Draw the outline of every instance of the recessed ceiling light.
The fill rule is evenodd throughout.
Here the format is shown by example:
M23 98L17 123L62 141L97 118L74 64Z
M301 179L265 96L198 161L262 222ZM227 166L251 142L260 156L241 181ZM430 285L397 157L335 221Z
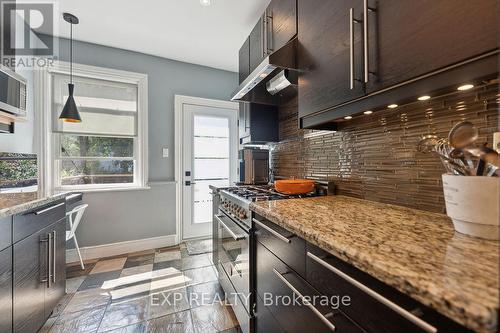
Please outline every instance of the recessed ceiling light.
M204 6L210 6L212 4L212 0L200 0L200 4Z
M369 115L373 113L373 111L369 110L362 112L366 115Z
M348 120L352 119L352 116L345 116L344 119Z
M424 101L427 100L431 98L431 96L427 95L422 96L418 97L419 102L420 101Z
M462 91L468 90L474 87L474 85L470 84L466 84L459 86L457 89L457 90Z
M398 104L391 104L387 106L388 108L393 109L398 107Z

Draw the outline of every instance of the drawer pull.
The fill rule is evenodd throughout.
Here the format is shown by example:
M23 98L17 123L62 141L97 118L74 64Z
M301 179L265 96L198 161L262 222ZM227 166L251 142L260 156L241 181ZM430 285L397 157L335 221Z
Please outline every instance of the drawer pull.
M253 217L253 221L262 228L264 229L273 235L277 238L286 243L290 243L291 242L289 239L282 235L277 232L260 221L254 218Z
M57 264L56 260L57 252L57 246L56 233L55 229L52 233L52 243L53 247L52 254L53 255L52 262L53 267L52 274L52 279L53 283L56 283L56 264Z
M43 210L33 212L34 215L41 215L52 210L64 205L66 204L64 202L44 209L41 209Z
M221 217L223 216L219 215L214 215L214 216L218 222L220 224L225 228L234 240L239 241L237 240L242 240L246 238L246 235L238 235L233 232L222 220Z
M331 317L331 313L330 313L325 316L319 311L309 302L306 301L302 303L307 306L315 315L319 317L319 319L329 327L331 331L335 331L336 329L335 325L334 325L328 320L326 316L330 317ZM303 301L304 297L280 272L273 268L274 273L279 277L282 282L286 284L292 291L295 294Z
M359 289L363 291L380 302L425 331L431 333L435 333L439 330L433 326L424 321L396 304L378 293L365 285L354 279L340 270L331 265L311 252L307 252L307 256L319 264L342 278Z

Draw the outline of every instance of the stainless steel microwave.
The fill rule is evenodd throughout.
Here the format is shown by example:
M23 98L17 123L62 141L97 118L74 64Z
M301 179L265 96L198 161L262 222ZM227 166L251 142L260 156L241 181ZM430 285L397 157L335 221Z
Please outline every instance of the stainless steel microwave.
M4 66L0 66L0 110L14 115L22 117L26 116L26 79Z

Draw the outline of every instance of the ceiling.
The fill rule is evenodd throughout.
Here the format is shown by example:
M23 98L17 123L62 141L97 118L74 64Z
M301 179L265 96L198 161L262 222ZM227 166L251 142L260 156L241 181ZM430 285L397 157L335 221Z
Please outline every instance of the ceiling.
M238 68L238 51L270 0L212 0L211 6L202 6L198 0L57 0L60 14L59 31L56 36L69 37L69 25L62 18L62 12L69 12L79 17L81 23L74 28L74 39L134 51L172 59L236 72Z

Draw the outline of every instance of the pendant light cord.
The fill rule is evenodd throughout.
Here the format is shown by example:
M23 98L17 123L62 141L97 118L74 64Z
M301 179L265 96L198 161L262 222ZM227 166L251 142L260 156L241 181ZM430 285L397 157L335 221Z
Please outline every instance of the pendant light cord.
M73 25L71 22L70 27L71 25L70 32L70 83L73 84L73 77L72 73L73 61Z

